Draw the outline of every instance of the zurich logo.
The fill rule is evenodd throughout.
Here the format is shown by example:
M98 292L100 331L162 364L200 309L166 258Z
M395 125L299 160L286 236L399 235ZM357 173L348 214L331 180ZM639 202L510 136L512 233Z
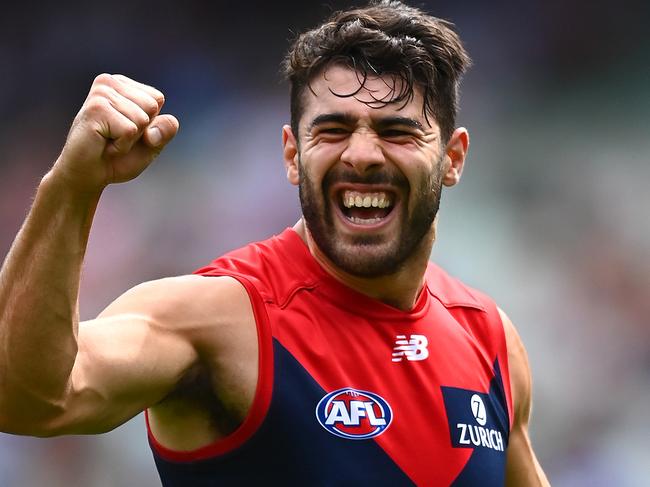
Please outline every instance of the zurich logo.
M487 420L486 413L486 409L484 404L481 398L478 394L474 394L470 400L471 409L475 419L480 426L485 426Z
M375 437L383 433L390 426L393 416L389 404L380 396L374 393L350 388L344 388L331 392L322 398L317 405L315 413L318 421L327 431L342 438L358 440Z

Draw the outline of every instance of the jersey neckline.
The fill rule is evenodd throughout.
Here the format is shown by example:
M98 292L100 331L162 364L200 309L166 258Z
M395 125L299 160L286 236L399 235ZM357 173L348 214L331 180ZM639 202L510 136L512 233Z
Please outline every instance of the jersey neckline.
M419 319L428 311L431 293L426 279L413 308L407 311L401 310L382 301L362 293L341 282L329 273L318 263L301 237L293 228L289 227L272 239L285 244L278 246L287 260L292 263L291 268L301 277L301 281L314 291L332 301L338 306L356 314L380 318L384 320L397 320L401 322Z

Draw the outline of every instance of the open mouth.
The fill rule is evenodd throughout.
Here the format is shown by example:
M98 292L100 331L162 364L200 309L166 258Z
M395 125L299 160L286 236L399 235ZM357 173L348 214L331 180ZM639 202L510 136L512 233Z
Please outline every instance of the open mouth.
M380 224L385 221L395 207L395 195L386 191L376 191L372 192L349 190L343 190L339 192L339 207L344 217L350 222L356 225L371 226Z

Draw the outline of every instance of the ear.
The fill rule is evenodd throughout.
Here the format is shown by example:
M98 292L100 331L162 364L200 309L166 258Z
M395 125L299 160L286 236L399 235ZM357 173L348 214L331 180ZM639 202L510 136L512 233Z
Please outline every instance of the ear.
M299 155L297 141L289 125L284 125L282 129L282 138L284 161L288 181L294 185L299 185L299 169L298 165Z
M455 130L445 148L445 171L442 182L446 186L453 186L459 182L462 174L465 160L469 147L469 136L468 132L463 126Z

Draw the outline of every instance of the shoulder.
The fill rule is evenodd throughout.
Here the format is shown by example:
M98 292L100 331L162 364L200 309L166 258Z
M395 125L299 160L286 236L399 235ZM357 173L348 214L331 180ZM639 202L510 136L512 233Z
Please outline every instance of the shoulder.
M229 323L240 320L250 307L250 302L247 292L236 279L226 276L208 278L194 275L184 275L145 282L132 288L109 305L97 318L105 318L121 315L131 315L142 318L160 330L191 333L223 323Z
M488 311L495 306L492 300L485 294L467 285L457 278L452 276L439 266L429 261L426 272L426 279L429 292L446 307L451 308L472 308L481 311Z
M289 228L279 234L263 241L252 243L228 253L216 259L209 264L195 271L195 273L204 276L230 276L238 280L246 289L253 299L259 296L264 303L274 303L280 305L286 302L300 288L309 288L313 286L323 271L316 262L301 238L293 229Z
M501 308L497 308L502 321L505 336L509 367L511 389L513 402L514 416L515 423L528 423L531 407L531 398L532 382L530 368L527 353L522 340L514 325L510 319Z
M429 293L446 308L448 312L465 330L469 335L475 338L486 354L493 359L497 359L501 367L506 366L506 342L502 320L496 304L490 296L478 290L467 285L458 279L449 275L446 271L431 262L427 268L426 280Z
M503 310L499 309L504 328L507 344L511 386L514 408L514 419L510 433L507 453L506 474L506 487L525 485L546 487L550 485L546 476L534 452L529 435L529 427L532 404L532 379L526 350L518 333L512 322Z
M299 237L289 228L280 234L258 242L253 242L234 250L230 251L214 260L209 264L195 271L194 274L205 275L220 275L224 273L233 273L254 276L260 275L284 262L300 250L301 243Z

